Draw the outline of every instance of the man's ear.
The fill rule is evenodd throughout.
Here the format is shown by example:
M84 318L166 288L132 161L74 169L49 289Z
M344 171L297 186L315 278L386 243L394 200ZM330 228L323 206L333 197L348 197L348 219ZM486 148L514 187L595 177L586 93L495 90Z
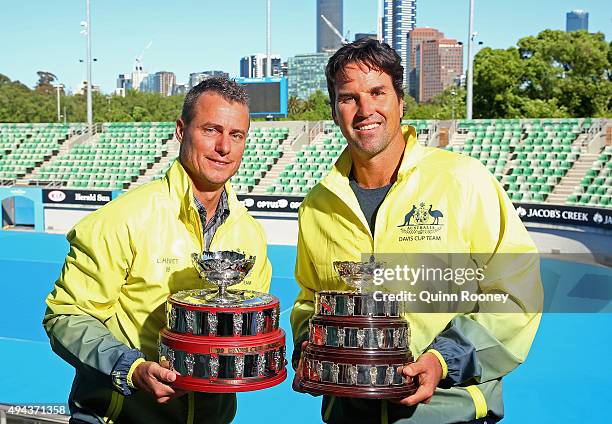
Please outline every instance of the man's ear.
M183 140L185 124L181 117L176 120L175 133L176 139L180 142L184 141Z

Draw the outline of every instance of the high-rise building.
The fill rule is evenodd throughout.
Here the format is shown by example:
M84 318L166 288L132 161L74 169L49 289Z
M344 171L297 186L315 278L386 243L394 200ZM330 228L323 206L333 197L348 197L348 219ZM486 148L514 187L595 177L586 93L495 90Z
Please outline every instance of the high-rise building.
M574 10L567 13L566 16L566 32L571 32L579 30L584 30L588 31L588 23L589 13L583 10Z
M441 38L437 39L424 40L416 47L415 58L416 100L419 102L426 102L438 95L445 89L450 86L459 84L463 73L463 45L454 39Z
M368 39L372 39L376 40L377 38L377 34L367 33L356 33L354 38L354 42L355 41L366 38Z
M383 41L391 46L401 57L404 68L404 82L406 83L408 77L407 64L408 60L407 37L408 32L414 29L416 25L416 0L384 0L382 20L382 29Z
M297 55L293 57L288 58L288 90L289 96L297 97L305 100L312 94L320 90L327 94L327 85L325 75L325 67L330 57L330 53L324 52L318 53Z
M343 34L343 0L317 0L316 11L317 52L334 52L342 46L341 39L328 25L321 16L322 15L337 29L340 34Z
M258 53L258 54L247 56L240 59L240 76L244 78L263 78L267 76L266 74L267 56L266 54ZM279 55L271 55L271 68L272 76L281 76L281 60Z
M207 71L192 73L191 72L189 76L189 80L188 89L191 89L202 81L212 77L216 77L229 78L229 74L223 71L215 70L210 70L212 71Z
M117 80L116 88L114 93L122 97L125 97L127 91L131 89L132 89L132 81L130 76L126 74L119 74Z
M142 79L139 85L139 90L142 92L155 92L155 74L145 74L145 75Z
M184 84L175 84L173 88L172 95L183 95L187 93L188 89L188 87Z
M435 40L444 38L444 34L436 29L432 28L425 27L421 28L416 28L408 32L407 37L407 46L408 58L404 65L407 71L407 78L405 82L408 94L417 100L417 94L418 86L416 76L416 51L422 42L429 40Z
M154 91L163 94L164 96L168 96L172 95L173 89L176 82L176 77L174 73L166 71L162 71L155 74L154 83Z
M150 74L145 77L140 84L140 91L147 92L159 93L165 96L172 95L174 86L176 82L176 77L174 73L166 71L162 71L154 74Z
M134 65L134 69L132 73L131 79L132 83L132 88L135 90L140 90L142 83L148 74L144 69L141 62L137 60Z

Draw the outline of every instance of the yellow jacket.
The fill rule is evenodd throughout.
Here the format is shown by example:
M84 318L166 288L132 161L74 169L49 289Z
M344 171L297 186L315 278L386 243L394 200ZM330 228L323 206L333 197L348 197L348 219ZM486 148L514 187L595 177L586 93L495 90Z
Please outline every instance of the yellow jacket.
M166 324L165 303L169 294L182 290L204 287L191 262L191 254L204 250L202 225L195 205L190 181L178 159L163 178L130 191L84 218L67 235L70 249L60 276L46 301L48 306L43 323L55 351L76 368L77 372L70 398L71 407L113 420L128 422L180 422L193 421L194 415L202 422L229 422L235 413L235 395L190 394L174 400L166 406L157 405L147 393L137 392L125 398L112 389L110 372L120 355L127 350L135 348L143 352L147 360L158 361L157 345L159 330ZM240 250L257 257L252 273L237 287L267 292L270 286L271 271L263 229L247 212L227 182L226 187L230 212L226 221L218 228L211 242L210 250ZM199 409L207 418L198 418Z
M426 350L436 336L452 321L474 345L482 371L477 381L466 382L467 388L438 389L429 405L422 404L414 409L384 405L382 415L407 418L407 423L426 423L459 422L485 416L488 410L503 417L500 378L525 360L539 324L542 299L542 292L536 248L503 189L481 163L469 157L436 148L423 147L417 142L414 127L403 127L406 146L397 178L377 212L374 238L347 179L353 163L346 148L328 175L310 191L299 209L299 231L295 277L301 289L293 307L291 322L295 342L301 341L308 331L308 321L314 312L314 293L323 290L349 290L338 278L332 264L336 260L362 261L365 255L391 253L464 253L480 266L487 265L487 278L480 283L480 289L485 292L510 294L512 313L481 313L468 315L453 313L406 313L405 317L411 327L410 349L416 358ZM430 204L438 214L439 225L403 226L409 218L411 224L426 223L433 218L427 212ZM502 253L514 253L512 266L500 258ZM326 413L334 415L332 400Z

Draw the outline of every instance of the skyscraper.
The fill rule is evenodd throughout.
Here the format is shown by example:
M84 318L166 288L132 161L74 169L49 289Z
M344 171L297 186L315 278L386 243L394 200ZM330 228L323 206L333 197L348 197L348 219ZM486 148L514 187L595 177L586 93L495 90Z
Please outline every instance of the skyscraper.
M320 90L327 95L327 83L325 75L325 67L330 57L330 53L324 53L303 54L288 58L288 92L290 97L297 97L305 100L312 94Z
M174 72L161 71L154 74L148 74L141 82L139 87L141 92L151 92L163 94L165 96L172 95L173 89L176 82L176 78Z
M443 38L443 33L441 38L425 40L420 43L416 48L415 53L415 65L416 95L415 97L418 102L427 102L439 94L448 87L453 85L457 86L463 72L463 45L459 44L457 40Z
M406 66L408 62L407 33L416 27L416 0L384 0L382 20L382 29L383 41L395 49L402 59L402 63L404 67L404 81L406 84L408 77L408 66Z
M163 94L164 96L168 96L172 95L173 89L176 82L176 77L174 73L166 71L156 72L155 76L154 91Z
M266 73L267 55L260 53L257 54L243 57L240 61L240 77L247 78L263 78L267 76ZM271 76L280 76L281 72L281 60L279 55L271 55Z
M229 74L223 71L215 70L211 70L209 71L197 72L189 74L189 80L188 89L191 89L202 81L212 77L219 77L228 78Z
M566 32L570 32L580 30L588 30L588 23L589 13L583 10L573 10L573 11L566 13Z
M418 97L417 93L418 87L416 76L416 51L423 41L434 40L444 38L444 34L436 29L424 27L425 28L416 28L408 32L407 39L407 47L408 59L404 65L407 70L407 74L408 76L405 82L408 89L407 91L413 98L417 99Z
M335 51L341 47L341 39L324 21L321 17L323 14L339 32L343 35L343 0L317 0L316 14L317 48L317 52L324 52Z

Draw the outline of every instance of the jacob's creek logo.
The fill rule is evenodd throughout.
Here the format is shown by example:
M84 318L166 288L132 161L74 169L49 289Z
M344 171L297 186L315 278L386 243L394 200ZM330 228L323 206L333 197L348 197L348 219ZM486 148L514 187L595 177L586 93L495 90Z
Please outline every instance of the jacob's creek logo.
M412 207L405 215L403 224L398 225L402 234L399 238L399 241L420 241L429 240L437 241L441 240L441 236L436 234L441 230L444 223L444 215L442 211L433 208L432 204L428 205L422 201L419 205L412 205Z

